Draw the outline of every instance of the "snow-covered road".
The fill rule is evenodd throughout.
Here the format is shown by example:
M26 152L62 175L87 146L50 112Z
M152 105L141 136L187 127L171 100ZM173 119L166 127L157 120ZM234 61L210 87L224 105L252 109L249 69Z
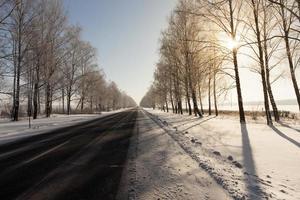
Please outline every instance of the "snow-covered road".
M181 148L173 138L143 111L139 111L136 124L134 137L131 140L131 145L129 153L129 160L127 168L127 172L123 179L123 186L126 185L126 181L124 179L127 179L127 187L129 191L129 199L148 200L162 200L166 199L171 200L179 199L190 200L197 200L218 199L223 200L232 199L229 195L207 172L202 169L196 161ZM120 195L118 199L124 199L124 196ZM121 191L126 193L127 192L121 189Z

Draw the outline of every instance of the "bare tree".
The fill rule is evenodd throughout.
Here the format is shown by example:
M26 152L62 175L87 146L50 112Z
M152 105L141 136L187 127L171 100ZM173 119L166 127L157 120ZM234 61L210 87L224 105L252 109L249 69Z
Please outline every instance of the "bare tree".
M71 103L73 95L77 92L76 82L79 81L80 77L82 77L79 71L80 69L80 62L81 56L84 56L81 47L82 49L84 44L80 39L80 28L76 27L70 27L67 31L67 37L69 41L66 46L66 53L67 55L64 60L64 66L62 71L64 72L64 78L66 81L65 86L66 84L67 110L67 114L71 115Z
M12 50L14 70L13 94L13 100L12 117L14 121L18 121L19 117L20 97L20 88L21 74L23 69L24 61L24 57L26 53L29 49L29 45L26 41L30 40L31 34L31 23L34 17L34 14L32 8L32 1L28 0L14 0L15 8L12 12L10 16L10 21L9 19L11 25L9 29L11 34L12 44Z
M273 112L275 120L277 123L280 119L276 103L274 98L271 81L271 70L278 65L279 62L278 62L272 66L270 61L277 49L280 43L280 39L277 39L274 41L268 39L271 38L274 31L273 30L277 25L278 24L277 20L273 20L274 15L272 7L269 6L266 0L262 1L262 15L263 21L262 25L263 31L263 42L264 58L266 73L266 80L267 88L271 105L272 105Z
M275 2L271 1L277 5L277 12L279 16L281 23L280 27L285 46L286 54L290 72L293 85L299 109L300 111L300 93L299 88L296 77L295 70L298 63L298 57L296 53L299 42L297 38L299 38L299 33L297 30L298 25L299 21L295 22L295 15L297 18L297 14L292 12L294 10L293 6L296 1L293 2L292 7L289 7L289 3L290 1L279 0ZM299 2L297 2L298 4L299 6Z
M232 43L238 44L238 37L239 27L242 21L242 15L243 1L235 0L224 0L208 1L199 0L199 10L196 14L201 16L210 21L218 27L232 39ZM239 48L237 45L233 45L231 50L232 58L234 69L234 76L236 85L238 104L239 108L240 122L245 124L245 116L243 104L242 93L241 89L239 72L238 57L238 52Z
M66 23L66 17L62 6L62 2L58 0L52 1L44 0L45 9L43 9L45 15L47 27L46 36L47 39L45 47L47 50L43 60L43 78L45 82L45 111L46 117L50 117L52 110L52 106L54 90L54 86L58 83L55 80L56 77L57 79L59 67L63 64L63 56L64 56L62 48L65 41L63 40L65 39L62 35L65 29Z
M184 81L186 96L186 100L188 104L189 109L189 113L191 116L191 109L190 98L192 99L194 114L202 118L202 114L198 107L196 89L197 81L194 79L196 78L192 73L197 70L196 61L196 57L198 56L199 48L201 48L196 40L198 39L199 27L200 24L198 23L197 18L190 14L191 10L194 5L191 1L185 0L180 1L177 9L176 16L174 23L175 23L175 27L174 31L177 36L177 41L180 46L180 50L184 72L185 74Z
M251 10L252 10L253 18L249 20L251 22L249 23L248 23L255 34L256 42L256 46L258 51L259 52L254 54L256 54L258 58L258 62L260 66L260 73L262 81L263 90L264 102L265 111L267 120L267 124L270 125L272 124L272 120L270 111L269 106L269 99L267 87L266 74L264 58L264 53L262 40L261 21L263 22L263 20L260 14L260 11L264 5L263 1L251 0L249 3Z

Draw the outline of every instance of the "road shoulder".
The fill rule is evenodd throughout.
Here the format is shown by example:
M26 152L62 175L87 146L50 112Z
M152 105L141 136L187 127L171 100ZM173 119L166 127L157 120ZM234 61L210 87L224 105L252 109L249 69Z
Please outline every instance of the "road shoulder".
M231 199L225 190L224 190L203 170L199 166L169 135L142 111L139 111L135 130L137 131L131 139L131 145L128 156L128 160L126 170L123 174L123 180L120 185L123 190L123 194L125 194L124 189L128 191L127 195L120 196L118 199L198 199Z

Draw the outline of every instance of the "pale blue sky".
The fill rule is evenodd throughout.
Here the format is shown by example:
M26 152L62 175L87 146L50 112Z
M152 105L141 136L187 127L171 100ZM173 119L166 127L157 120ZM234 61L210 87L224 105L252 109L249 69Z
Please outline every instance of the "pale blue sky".
M83 38L91 42L93 46L98 49L99 64L104 70L108 79L115 81L121 89L125 91L137 101L138 103L149 87L153 76L154 66L158 59L158 52L160 32L163 28L167 26L167 18L176 4L176 0L64 0L65 6L68 12L70 22L73 24L78 24L82 26L83 30Z

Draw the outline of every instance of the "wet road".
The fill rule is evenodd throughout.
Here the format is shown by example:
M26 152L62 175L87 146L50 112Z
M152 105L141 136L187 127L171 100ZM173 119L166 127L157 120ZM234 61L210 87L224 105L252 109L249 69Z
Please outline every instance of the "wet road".
M133 133L138 110L133 109L114 114L87 122L82 123L72 126L51 131L45 134L33 136L18 140L11 143L0 145L0 199L6 200L15 199L31 199L35 200L56 199L72 200L97 199L114 199L117 192L124 164L126 160L130 137Z

